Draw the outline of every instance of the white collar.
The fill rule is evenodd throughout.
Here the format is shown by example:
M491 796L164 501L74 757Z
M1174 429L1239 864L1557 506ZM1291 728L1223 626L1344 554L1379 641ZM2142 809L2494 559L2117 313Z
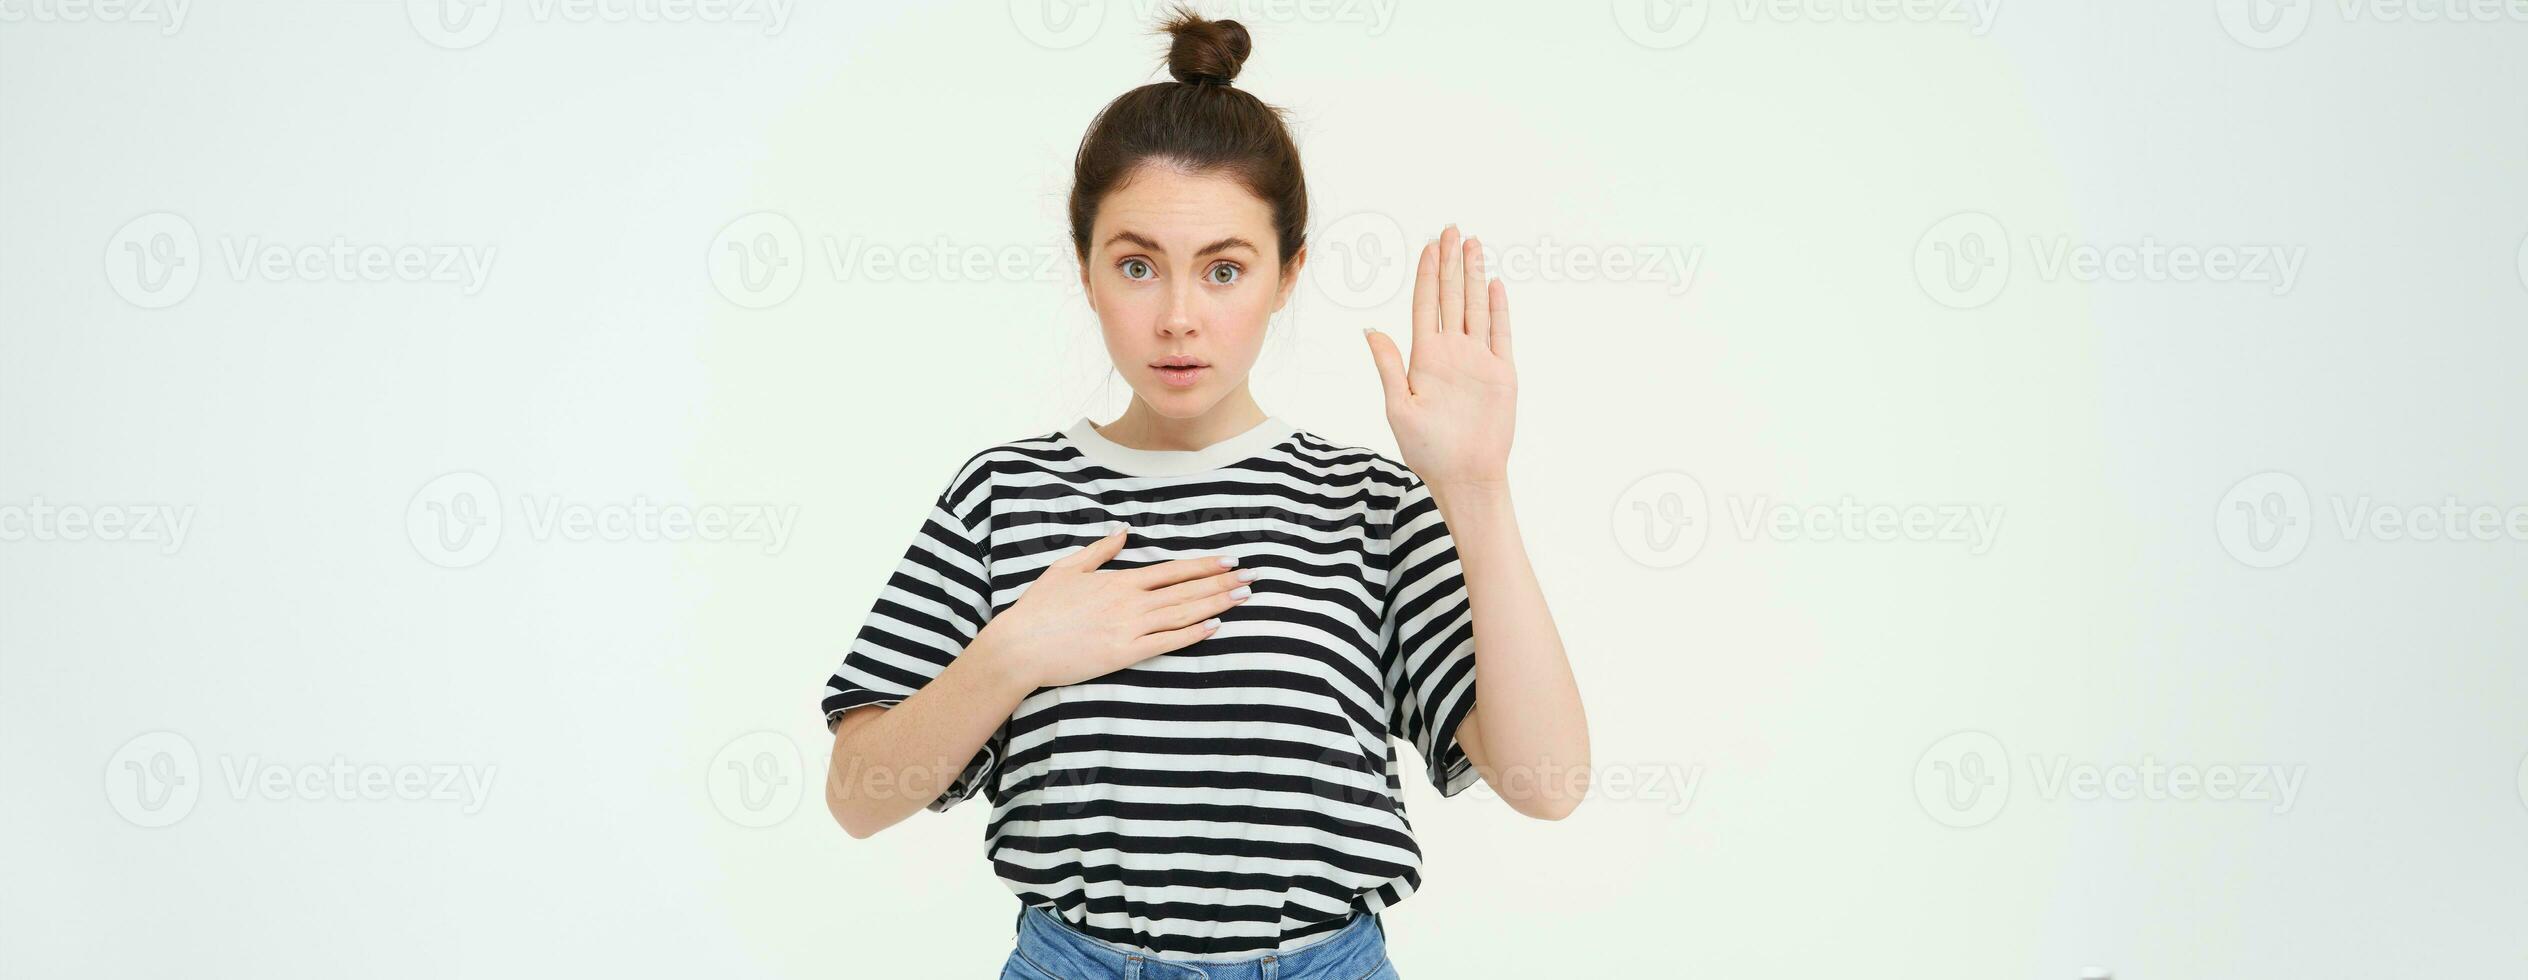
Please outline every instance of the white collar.
M1268 416L1246 431L1196 450L1142 450L1119 445L1097 431L1092 421L1084 415L1063 433L1086 458L1103 467L1130 476L1175 476L1216 469L1255 455L1282 442L1298 430L1275 416Z

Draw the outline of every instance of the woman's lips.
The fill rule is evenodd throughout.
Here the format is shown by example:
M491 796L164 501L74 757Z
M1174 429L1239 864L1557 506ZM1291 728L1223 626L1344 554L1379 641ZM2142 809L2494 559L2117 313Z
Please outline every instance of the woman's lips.
M1208 366L1196 365L1183 367L1165 366L1157 366L1156 369L1162 381L1171 387L1182 388L1192 386L1200 380L1203 372L1208 370Z

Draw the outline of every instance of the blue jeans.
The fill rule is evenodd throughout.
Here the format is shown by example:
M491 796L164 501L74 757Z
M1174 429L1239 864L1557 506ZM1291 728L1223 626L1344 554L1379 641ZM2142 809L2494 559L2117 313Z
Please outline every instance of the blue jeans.
M1302 947L1283 953L1259 953L1249 958L1228 962L1201 962L1155 956L1105 942L1081 932L1047 908L1023 905L1017 924L1016 946L1001 972L1001 980L1401 980L1387 953L1381 917L1360 909L1347 926L1319 936Z

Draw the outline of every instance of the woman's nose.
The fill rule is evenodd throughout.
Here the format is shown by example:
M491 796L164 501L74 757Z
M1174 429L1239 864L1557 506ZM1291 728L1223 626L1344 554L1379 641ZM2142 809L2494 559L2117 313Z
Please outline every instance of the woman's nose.
M1163 336L1177 336L1194 332L1196 325L1191 308L1191 298L1185 290L1173 290L1160 322L1160 330Z

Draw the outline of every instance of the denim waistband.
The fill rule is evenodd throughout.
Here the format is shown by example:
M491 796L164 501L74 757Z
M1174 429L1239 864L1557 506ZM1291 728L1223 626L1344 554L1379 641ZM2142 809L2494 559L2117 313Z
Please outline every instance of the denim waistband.
M1112 944L1080 931L1049 908L1022 904L1017 916L1017 954L1042 972L1064 980L1359 980L1388 962L1383 923L1376 913L1357 909L1346 925L1287 952L1261 952L1244 959L1225 961L1195 961L1154 955Z

